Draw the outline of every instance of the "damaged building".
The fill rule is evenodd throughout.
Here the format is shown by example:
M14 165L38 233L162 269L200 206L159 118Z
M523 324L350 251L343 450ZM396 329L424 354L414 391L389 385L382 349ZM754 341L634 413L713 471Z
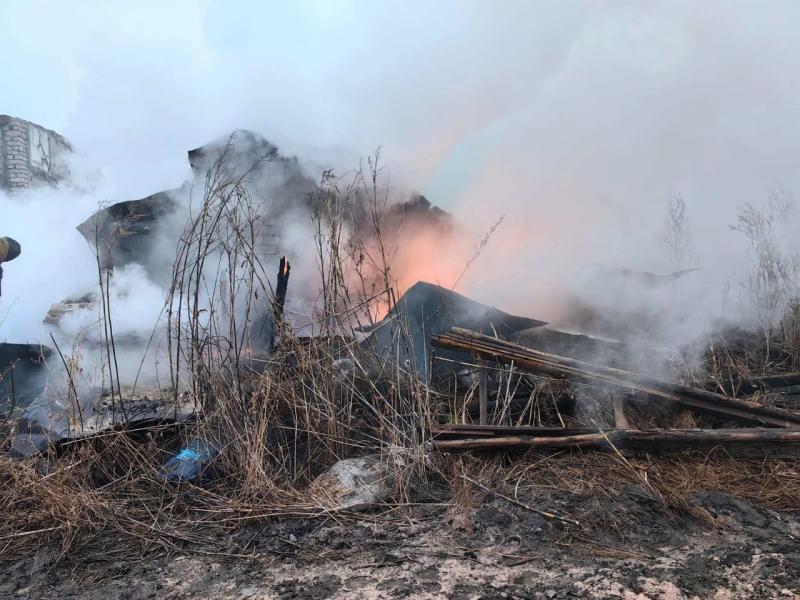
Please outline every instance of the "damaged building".
M72 150L68 141L58 133L26 120L6 115L0 115L0 188L12 191L39 185L59 183L69 175L68 158Z

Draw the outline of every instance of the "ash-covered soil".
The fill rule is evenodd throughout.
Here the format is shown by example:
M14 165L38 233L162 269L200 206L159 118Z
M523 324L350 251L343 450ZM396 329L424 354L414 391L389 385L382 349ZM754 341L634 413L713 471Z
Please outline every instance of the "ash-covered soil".
M612 498L582 497L556 492L538 500L537 508L570 515L582 522L580 527L558 523L489 494L458 514L444 505L422 505L356 519L284 520L242 528L219 545L243 556L226 556L224 550L184 549L167 554L158 550L135 557L115 555L114 549L84 557L74 552L59 560L58 548L41 548L36 557L4 562L0 566L0 598L123 598L133 600L160 598L287 599L426 598L480 599L497 598L623 598L627 599L736 598L800 598L800 516L796 513L777 513L718 492L700 494L682 514L666 511L637 485Z

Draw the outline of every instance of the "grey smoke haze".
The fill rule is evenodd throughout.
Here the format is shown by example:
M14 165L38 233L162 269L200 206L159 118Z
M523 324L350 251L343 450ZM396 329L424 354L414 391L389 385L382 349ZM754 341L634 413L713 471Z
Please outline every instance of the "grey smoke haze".
M460 289L498 306L546 318L558 314L558 296L566 275L588 261L614 267L663 271L671 269L658 239L667 198L679 192L686 201L704 281L715 290L746 261L741 238L729 230L740 204L765 201L772 188L799 189L800 123L797 119L800 42L795 32L800 6L793 2L621 3L471 2L424 3L363 2L5 3L0 6L0 112L27 118L62 132L103 174L102 194L75 206L75 225L87 215L85 203L136 198L175 186L190 176L184 152L239 127L259 131L283 150L345 169L381 144L394 182L421 191L482 233L504 213L507 217ZM2 209L3 231L33 227L23 212ZM77 200L55 193L51 201L67 213ZM454 264L469 259L459 246Z

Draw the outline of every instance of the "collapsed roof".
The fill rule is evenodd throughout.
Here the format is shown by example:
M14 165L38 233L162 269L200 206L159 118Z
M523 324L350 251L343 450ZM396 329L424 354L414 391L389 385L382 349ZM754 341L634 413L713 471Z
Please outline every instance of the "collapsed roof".
M314 180L305 174L298 159L281 155L276 147L260 135L244 130L236 130L230 135L189 151L187 157L196 180L176 189L159 192L141 199L119 202L99 210L78 226L78 230L99 252L102 268L112 268L135 262L143 265L151 276L158 280L164 277L164 258L171 260L174 256L164 257L163 245L157 257L158 241L178 238L181 223L169 218L178 214L181 206L189 206L192 193L204 193L206 175L220 177L227 181L240 181L245 184L253 197L263 201L264 227L260 249L265 255L278 254L278 241L270 221L297 207L307 208L308 194L317 188Z
M145 263L152 252L152 246L159 230L165 226L164 218L176 212L177 204L170 191L163 191L138 200L125 201L114 204L97 211L77 227L78 231L97 249L101 268L108 268L133 263Z
M364 345L374 352L383 365L398 360L409 369L413 368L419 377L426 381L430 377L431 337L448 331L453 327L460 327L487 334L508 337L524 330L545 326L546 322L526 317L516 316L477 302L449 289L426 282L418 282L403 295L385 318L374 326L364 329L369 335ZM460 354L447 351L438 351L437 356L457 360Z

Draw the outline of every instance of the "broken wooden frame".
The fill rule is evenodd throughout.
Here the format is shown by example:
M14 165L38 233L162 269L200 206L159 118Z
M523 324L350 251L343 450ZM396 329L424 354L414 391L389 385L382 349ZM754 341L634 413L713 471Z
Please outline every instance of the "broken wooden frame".
M706 390L666 381L645 375L546 353L503 340L460 328L453 328L449 333L433 336L432 346L469 353L483 360L493 359L502 363L513 364L518 368L559 378L566 378L646 393L651 396L678 403L700 413L754 427L800 428L800 415L792 411L741 400Z

